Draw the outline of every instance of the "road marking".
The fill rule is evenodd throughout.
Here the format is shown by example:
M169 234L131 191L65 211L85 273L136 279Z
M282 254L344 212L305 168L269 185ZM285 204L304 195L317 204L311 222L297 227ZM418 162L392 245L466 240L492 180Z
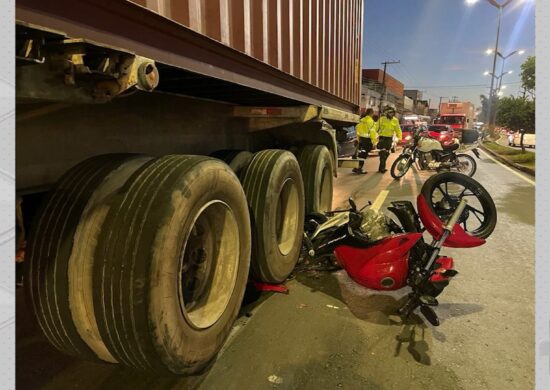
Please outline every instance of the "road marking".
M371 209L377 211L380 209L386 198L389 193L389 190L382 190L377 197L371 207Z
M519 173L513 169L504 164L497 160L486 152L482 150L481 151L481 152L495 162L503 167L508 170L515 175L519 177L523 180L529 183L534 186L535 186L535 181L529 179L522 174Z

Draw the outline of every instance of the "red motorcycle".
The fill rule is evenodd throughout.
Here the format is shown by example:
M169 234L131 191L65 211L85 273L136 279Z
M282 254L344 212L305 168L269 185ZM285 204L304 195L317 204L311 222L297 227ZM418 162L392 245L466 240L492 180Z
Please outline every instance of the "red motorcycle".
M441 247L468 248L483 245L495 228L497 217L496 207L490 195L477 181L465 175L454 172L446 172L433 176L425 182L417 199L418 214L410 201L394 201L388 209L397 217L397 222L385 214L372 208L370 203L359 210L353 199L349 199L350 209L338 210L323 214L313 214L308 216L305 226L304 244L308 254L312 259L333 254L339 264L355 282L367 288L375 290L397 290L408 286L413 290L397 313L406 318L418 307L427 320L434 326L440 325L433 307L438 305L437 297L457 273L452 258L440 255ZM425 230L434 238L430 244L426 243L422 237Z

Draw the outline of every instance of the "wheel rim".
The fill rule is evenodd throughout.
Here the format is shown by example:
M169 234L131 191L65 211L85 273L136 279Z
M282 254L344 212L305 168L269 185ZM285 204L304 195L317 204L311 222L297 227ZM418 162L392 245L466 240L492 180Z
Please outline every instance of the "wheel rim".
M396 165L396 170L397 176L403 176L406 172L409 160L410 160L410 157L407 157L400 159Z
M185 244L180 263L179 278L179 294L180 306L184 315L195 328L202 329L210 327L218 321L227 307L236 283L240 253L239 230L236 218L228 205L220 201L212 201L203 206L197 214Z
M319 200L319 207L321 212L328 211L332 208L332 183L331 178L332 173L328 167L324 167L322 174L320 189Z
M288 178L284 183L280 192L277 205L276 220L276 236L279 250L282 255L287 255L294 247L296 239L296 231L298 224L298 219L300 206L298 190L293 180Z
M431 196L431 202L434 210L440 219L445 222L448 221L462 199L466 199L468 203L458 221L464 230L472 235L479 236L489 223L489 207L481 198L482 194L479 191L477 187L469 183L461 184L451 180L442 180L432 189Z
M458 159L458 172L462 173L466 175L471 176L472 171L473 173L474 166L472 162L469 158L463 156L459 156Z

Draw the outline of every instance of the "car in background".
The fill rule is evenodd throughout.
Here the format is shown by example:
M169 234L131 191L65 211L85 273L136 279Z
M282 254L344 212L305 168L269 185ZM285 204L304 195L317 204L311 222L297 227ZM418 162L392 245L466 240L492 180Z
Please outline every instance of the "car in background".
M526 147L531 148L535 148L536 143L536 139L535 134L526 133L524 134L523 145ZM521 144L521 134L520 132L516 132L513 137L511 146L520 146Z
M337 129L336 132L337 145L338 153L338 157L349 157L355 155L356 146L357 142L355 126L350 126Z
M399 145L403 145L408 143L412 138L414 134L414 132L417 127L413 125L401 125L402 137L401 142L400 140Z
M453 129L451 125L441 124L436 124L428 126L427 130L430 136L436 138L440 135L445 132L453 137L457 136L455 129Z

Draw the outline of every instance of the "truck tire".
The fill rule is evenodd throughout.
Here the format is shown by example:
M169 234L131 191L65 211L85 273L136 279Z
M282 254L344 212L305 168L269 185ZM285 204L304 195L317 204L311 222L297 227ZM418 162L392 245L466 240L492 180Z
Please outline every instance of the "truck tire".
M307 145L298 152L297 157L300 167L304 183L305 201L305 208L306 214L314 213L321 213L332 210L333 186L333 162L329 151L324 145Z
M292 271L299 257L303 233L304 217L304 188L299 165L294 155L288 151L280 150L265 150L255 154L249 165L241 174L241 180L249 205L253 237L251 263L251 273L255 279L268 283L282 283Z
M253 156L253 153L247 151L241 150L230 150L220 150L213 153L210 156L221 160L228 164L233 171L238 176L243 169L249 164Z
M169 155L152 160L139 169L126 183L121 196L117 198L106 217L95 254L96 262L94 269L94 304L98 326L107 347L116 360L130 367L157 373L192 374L203 370L215 356L225 340L238 313L245 289L250 264L250 220L245 195L237 177L224 162L207 157L195 156Z
M150 158L145 156L122 155L104 155L91 158L70 169L57 183L48 195L37 216L30 235L28 244L27 271L27 294L39 326L51 344L61 351L73 356L116 362L105 346L97 329L92 300L93 291L92 286L93 251L110 201L129 176Z

